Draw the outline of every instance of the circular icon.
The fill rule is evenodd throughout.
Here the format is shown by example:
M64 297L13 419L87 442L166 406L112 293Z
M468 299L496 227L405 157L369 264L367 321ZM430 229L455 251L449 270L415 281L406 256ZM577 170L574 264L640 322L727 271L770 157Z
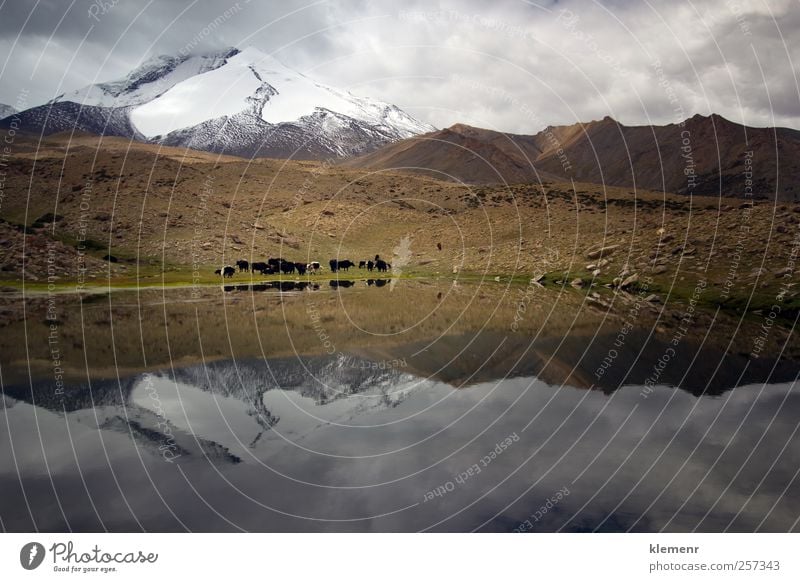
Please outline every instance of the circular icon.
M33 570L40 566L45 557L45 549L43 545L37 542L29 542L23 546L20 552L20 562L23 568L27 570Z

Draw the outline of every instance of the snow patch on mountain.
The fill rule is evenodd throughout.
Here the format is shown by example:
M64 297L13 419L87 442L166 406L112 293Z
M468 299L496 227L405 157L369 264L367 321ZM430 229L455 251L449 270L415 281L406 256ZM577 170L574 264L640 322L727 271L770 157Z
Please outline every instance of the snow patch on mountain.
M252 106L247 100L258 91L262 84L247 65L237 55L225 66L203 74L196 75L175 85L163 94L133 110L131 116L132 122L141 133L150 138L168 134L177 130L195 126L212 119L235 115Z
M10 116L17 112L15 108L9 105L0 102L0 119Z

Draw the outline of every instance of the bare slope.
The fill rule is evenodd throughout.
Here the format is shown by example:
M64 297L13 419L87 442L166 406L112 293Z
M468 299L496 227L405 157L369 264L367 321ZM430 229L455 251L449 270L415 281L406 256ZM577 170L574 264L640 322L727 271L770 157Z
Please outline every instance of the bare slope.
M737 197L752 194L755 198L797 200L800 195L800 131L782 128L752 128L735 123L716 115L707 117L696 115L682 123L662 126L625 126L610 118L572 126L550 127L533 136L512 135L460 125L386 146L375 152L346 162L351 167L390 169L410 169L482 184L535 182L538 176L626 187L634 187L683 194Z
M343 167L402 170L431 175L440 179L476 183L520 183L554 179L554 174L538 172L532 163L544 153L532 136L506 134L457 123L452 127L418 136L388 145L370 154L344 161Z

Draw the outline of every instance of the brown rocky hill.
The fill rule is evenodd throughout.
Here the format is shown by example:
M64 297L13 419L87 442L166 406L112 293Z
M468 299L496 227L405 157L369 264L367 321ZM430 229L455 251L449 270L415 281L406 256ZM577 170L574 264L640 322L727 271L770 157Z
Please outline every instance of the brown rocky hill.
M362 157L352 158L342 163L344 167L402 170L429 175L438 179L458 181L469 183L520 183L559 180L554 173L542 173L532 164L545 153L534 136L507 134L460 124L448 128L390 144Z
M610 118L567 126L549 127L533 136L508 134L460 125L389 145L366 156L346 161L349 167L410 170L482 184L535 182L541 177L546 180L569 180L694 195L738 197L795 201L800 197L800 131L784 128L752 128L732 122L718 115L704 116L696 115L681 123L662 126L626 126Z

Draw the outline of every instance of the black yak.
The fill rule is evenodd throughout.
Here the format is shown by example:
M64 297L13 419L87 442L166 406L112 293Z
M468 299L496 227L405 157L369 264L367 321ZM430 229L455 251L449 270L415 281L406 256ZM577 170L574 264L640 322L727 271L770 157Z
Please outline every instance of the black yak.
M263 275L268 274L272 274L273 270L267 263L263 262L254 262L251 266L252 272L259 272Z

